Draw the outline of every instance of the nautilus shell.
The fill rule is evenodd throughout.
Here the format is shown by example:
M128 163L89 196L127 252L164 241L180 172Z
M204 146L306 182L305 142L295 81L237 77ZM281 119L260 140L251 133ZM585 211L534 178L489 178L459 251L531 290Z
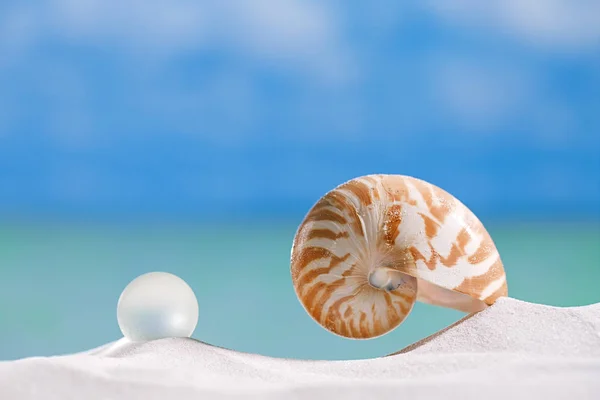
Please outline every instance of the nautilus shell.
M460 201L442 189L422 180L402 175L367 175L350 180L324 195L310 210L296 232L291 253L291 274L297 296L309 315L327 330L346 338L367 339L383 335L398 326L407 317L416 301L447 307L470 313L480 311L502 296L507 296L507 286L504 268L494 243L479 219Z

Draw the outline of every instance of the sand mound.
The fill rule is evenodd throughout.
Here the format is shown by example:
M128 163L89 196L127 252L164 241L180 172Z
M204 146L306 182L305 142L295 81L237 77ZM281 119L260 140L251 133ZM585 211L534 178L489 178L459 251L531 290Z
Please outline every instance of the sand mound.
M508 298L501 298L491 307L479 313L468 316L457 323L441 331L406 348L395 354L408 353L416 354L429 353L494 352L531 354L554 356L561 355L567 356L600 357L600 303L588 306L563 308L530 303Z
M123 339L84 353L48 358L32 358L0 363L0 399L199 399L259 398L272 399L357 399L361 398L396 399L405 396L416 399L438 396L448 399L503 399L507 397L557 399L571 397L581 399L600 399L600 304L582 307L560 308L538 305L511 299L501 299L495 305L405 349L395 355L367 360L333 361L317 361L282 359L243 353L216 347L190 339L167 339L144 343L131 343Z

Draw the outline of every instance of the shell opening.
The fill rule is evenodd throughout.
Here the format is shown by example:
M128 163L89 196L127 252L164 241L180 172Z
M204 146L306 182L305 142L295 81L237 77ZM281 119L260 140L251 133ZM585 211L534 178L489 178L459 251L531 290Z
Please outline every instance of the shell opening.
M483 301L472 297L468 295L447 289L436 285L422 279L418 279L418 285L419 291L418 300L422 302L434 305L453 309L467 313L473 313L481 311L487 308L487 304Z
M416 282L415 278L388 267L377 267L368 273L368 283L374 288L381 290L387 291L387 292L395 290L402 287L408 287L416 289Z

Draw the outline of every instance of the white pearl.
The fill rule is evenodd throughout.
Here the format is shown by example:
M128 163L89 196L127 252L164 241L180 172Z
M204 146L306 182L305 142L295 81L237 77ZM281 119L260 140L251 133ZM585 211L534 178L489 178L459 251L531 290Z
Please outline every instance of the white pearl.
M198 303L194 292L186 282L173 274L162 272L152 272L141 275L129 283L120 296L117 308L117 317L119 326L124 336L133 341L146 341L171 337L191 337L198 321Z

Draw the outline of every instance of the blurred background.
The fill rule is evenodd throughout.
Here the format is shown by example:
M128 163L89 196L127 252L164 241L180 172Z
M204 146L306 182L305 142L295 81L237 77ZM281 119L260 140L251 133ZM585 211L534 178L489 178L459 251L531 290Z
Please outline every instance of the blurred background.
M120 292L134 277L149 271L169 271L185 279L198 295L201 316L194 337L215 345L272 356L317 359L351 359L387 355L462 318L462 313L419 304L404 324L386 336L368 341L351 341L327 333L307 315L294 295L289 270L289 254L295 230L310 207L327 191L353 177L373 173L409 174L429 181L457 196L481 218L493 237L505 263L511 297L558 306L574 306L600 302L600 2L563 0L422 1L411 5L390 0L362 2L281 0L227 1L145 1L55 0L0 3L0 360L83 351L120 338L115 311Z

